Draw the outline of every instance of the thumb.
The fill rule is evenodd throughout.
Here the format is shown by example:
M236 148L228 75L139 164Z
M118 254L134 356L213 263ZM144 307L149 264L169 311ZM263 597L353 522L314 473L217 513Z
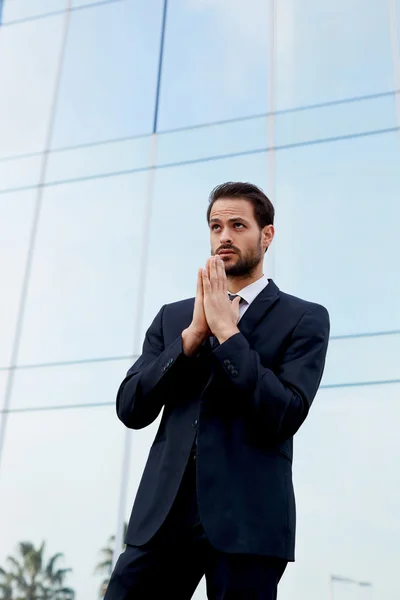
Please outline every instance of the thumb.
M240 297L237 297L233 299L232 304L235 314L239 315L239 306L241 299Z
M239 310L239 306L241 298L239 297L235 297L237 298L234 298L231 304L234 312L236 323L237 324L239 320L240 315Z
M239 305L241 300L242 299L238 296L233 299L232 304L235 308L239 308Z

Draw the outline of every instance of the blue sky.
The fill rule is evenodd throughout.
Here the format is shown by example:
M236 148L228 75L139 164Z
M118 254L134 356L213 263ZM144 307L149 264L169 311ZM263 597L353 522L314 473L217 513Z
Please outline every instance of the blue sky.
M124 0L72 12L51 148L84 147L54 152L49 158L31 280L17 361L21 365L130 355L141 350L132 340L142 336L161 304L193 295L197 271L210 253L205 215L208 192L224 180L250 180L270 190L267 118L261 116L270 110L268 82L269 4L261 0L231 1L229 7L221 0L169 0L158 126L161 131L256 115L252 118L158 135L149 252L140 335L135 331L139 292L137 281L149 182L150 136L153 123L162 1ZM320 139L395 128L397 124L388 10L381 0L322 3L315 0L279 0L277 13L276 74L275 176L276 236L274 243L274 279L283 290L325 304L330 311L333 336L400 330L398 259L400 134L394 132L326 143L300 145ZM394 507L399 505L397 424L399 385L322 389L298 438L295 468L299 514L298 563L289 569L282 586L281 598L318 599L328 594L328 573L373 579L377 590L338 587L337 598L398 598L396 554L400 526ZM2 501L0 563L20 539L48 540L49 552L65 551L79 599L94 598L99 580L92 575L97 553L115 528L124 429L115 418L113 406L10 415L0 477ZM5 0L0 38L0 158L43 151L62 34L63 14L21 23L15 21L65 8L65 0ZM4 284L0 298L0 368L9 363L42 156L0 161L0 277ZM13 409L113 401L118 384L131 363L124 361L17 370L11 405ZM332 340L324 381L325 385L398 378L399 335ZM133 499L156 425L132 435L133 457L129 479L129 506ZM334 101L367 94L375 97L348 104ZM321 103L327 106L294 112L285 109ZM6 384L6 371L0 371L0 393ZM128 138L103 145L96 142ZM79 0L73 6L91 3Z

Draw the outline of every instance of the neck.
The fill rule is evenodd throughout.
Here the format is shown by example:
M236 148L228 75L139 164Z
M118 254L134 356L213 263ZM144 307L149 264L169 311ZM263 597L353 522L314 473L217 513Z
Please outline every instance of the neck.
M230 292L234 294L236 293L245 287L251 284L260 279L263 275L263 270L261 265L261 268L252 273L246 275L241 277L235 276L227 276L228 284L228 288Z

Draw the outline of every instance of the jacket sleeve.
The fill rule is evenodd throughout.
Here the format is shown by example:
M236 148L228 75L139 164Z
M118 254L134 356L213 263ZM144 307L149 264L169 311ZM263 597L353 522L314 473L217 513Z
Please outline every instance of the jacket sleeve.
M156 419L164 405L167 397L171 395L182 383L182 378L187 375L194 358L188 357L183 352L182 339L181 335L169 346L165 348L162 330L162 322L165 306L163 306L146 333L141 356L129 370L118 391L116 405L118 418L128 427L134 429L141 429L152 423Z
M305 419L319 387L324 368L330 330L329 315L325 308L319 305L314 305L305 311L292 333L290 341L279 366L275 372L261 365L258 353L252 349L244 336L240 332L234 335L214 350L213 357L236 390L242 392L243 401L257 427L261 427L269 435L280 441L287 439L295 434Z

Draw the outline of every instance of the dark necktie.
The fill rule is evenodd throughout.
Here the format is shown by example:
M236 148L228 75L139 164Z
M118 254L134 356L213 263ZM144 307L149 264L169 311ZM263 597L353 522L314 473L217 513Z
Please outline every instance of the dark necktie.
M235 299L234 298L238 297L240 295L236 294L230 294L228 291L228 295L231 302ZM239 304L244 300L240 297L240 301Z

